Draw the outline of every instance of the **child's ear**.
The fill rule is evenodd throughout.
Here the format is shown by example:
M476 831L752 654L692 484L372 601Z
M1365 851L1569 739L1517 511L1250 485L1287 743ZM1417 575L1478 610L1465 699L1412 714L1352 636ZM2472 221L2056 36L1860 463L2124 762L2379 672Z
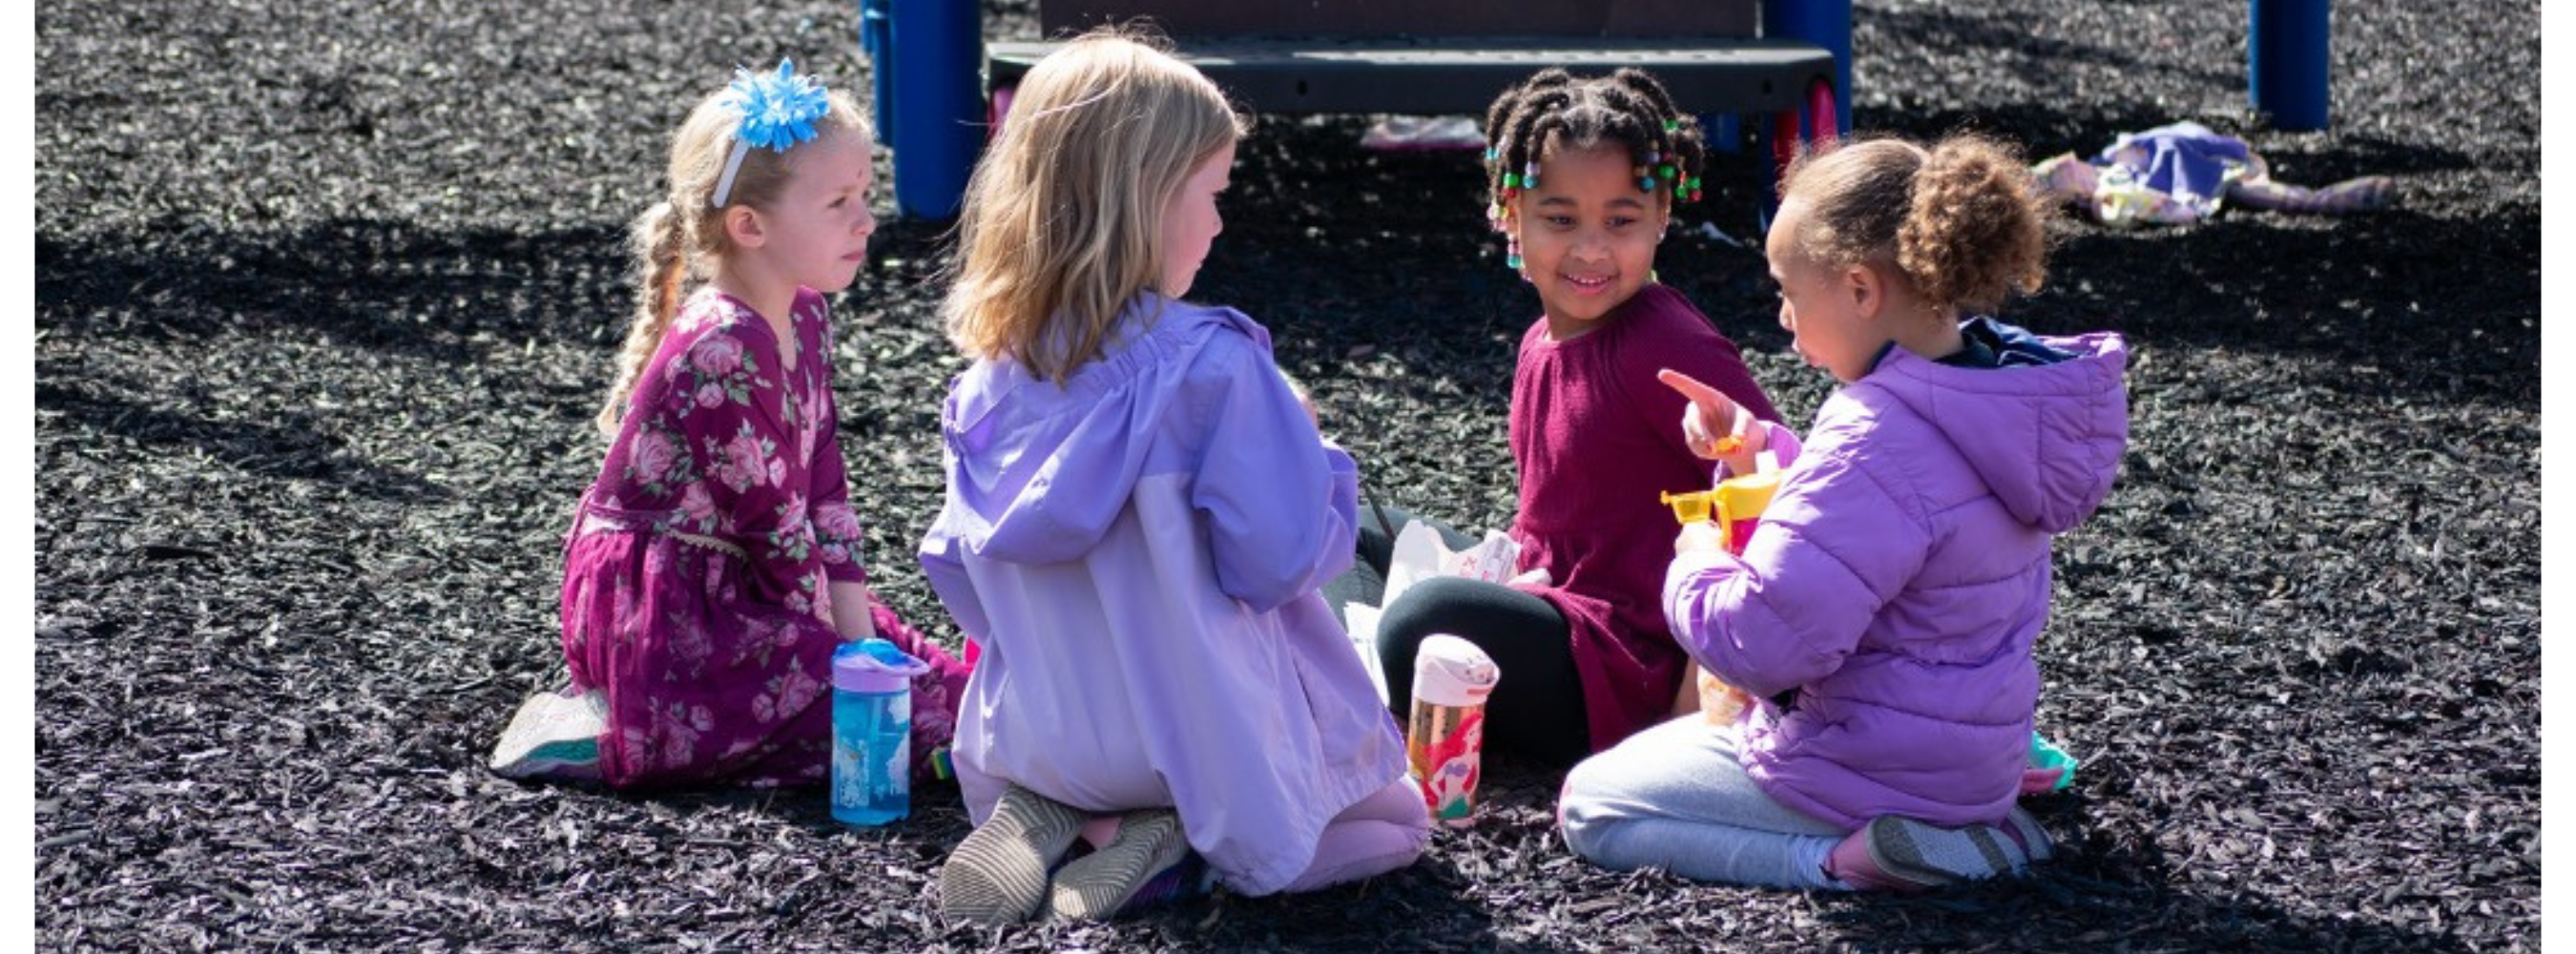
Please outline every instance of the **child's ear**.
M732 246L743 248L757 248L765 244L765 229L758 212L747 205L734 205L725 209L721 216L724 231Z
M1864 320L1873 319L1885 301L1886 288L1879 274L1873 269L1864 264L1855 264L1845 269L1845 292L1849 295L1856 314Z

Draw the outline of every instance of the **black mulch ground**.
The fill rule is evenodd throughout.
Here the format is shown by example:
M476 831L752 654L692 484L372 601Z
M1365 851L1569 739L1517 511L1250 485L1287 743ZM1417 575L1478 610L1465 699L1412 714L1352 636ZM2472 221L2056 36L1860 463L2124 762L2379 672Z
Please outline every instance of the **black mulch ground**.
M1862 124L1921 136L1976 125L2052 154L2185 117L2249 137L2291 183L2394 174L2403 209L2347 221L2237 212L2199 228L2121 232L2068 224L2047 291L2008 314L2043 331L2117 327L2133 341L2133 442L2121 484L2095 519L2060 542L2041 724L2087 760L2074 791L2033 803L2068 855L2031 879L1913 900L1759 892L1597 870L1572 859L1549 832L1554 776L1504 768L1483 821L1404 873L1303 898L1217 898L1127 924L946 931L930 916L931 872L965 829L952 789L923 791L915 819L883 831L841 829L812 792L697 792L642 798L497 780L481 760L514 701L559 677L553 622L558 534L598 451L588 424L626 308L620 229L654 194L666 129L734 63L799 62L862 87L850 5L826 2L210 2L170 5L74 0L36 14L35 928L45 950L788 950L792 949L2529 951L2540 940L2539 4L2335 3L2333 130L2286 135L2247 112L2243 3L1871 0L1854 15ZM1200 291L1263 318L1381 497L1479 529L1506 519L1511 475L1502 429L1514 340L1535 306L1500 265L1466 155L1372 155L1354 146L1364 119L1266 120L1243 152L1228 224ZM956 362L933 327L938 227L898 221L840 310L843 415L882 590L903 614L954 641L908 554L938 493L932 408ZM1786 356L1754 251L1695 232L1754 238L1751 159L1733 161L1658 265L1742 343L1785 412L1804 421L1827 383ZM1032 36L1027 6L996 7L988 35Z

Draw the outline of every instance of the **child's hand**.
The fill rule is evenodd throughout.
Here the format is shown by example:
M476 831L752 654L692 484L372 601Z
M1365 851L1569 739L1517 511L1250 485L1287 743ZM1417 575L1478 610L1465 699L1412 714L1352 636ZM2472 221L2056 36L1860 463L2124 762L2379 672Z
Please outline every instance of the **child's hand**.
M844 641L855 642L876 636L872 608L872 595L864 584L836 580L825 587L828 603L829 620Z
M1691 401L1691 406L1685 412L1682 424L1686 444L1697 457L1725 462L1730 472L1739 475L1753 473L1755 457L1767 443L1767 431L1755 425L1754 418L1723 393L1679 371L1663 369L1658 371L1658 379Z
M1684 525L1674 543L1676 555L1695 552L1729 553L1725 531L1712 521L1702 521Z

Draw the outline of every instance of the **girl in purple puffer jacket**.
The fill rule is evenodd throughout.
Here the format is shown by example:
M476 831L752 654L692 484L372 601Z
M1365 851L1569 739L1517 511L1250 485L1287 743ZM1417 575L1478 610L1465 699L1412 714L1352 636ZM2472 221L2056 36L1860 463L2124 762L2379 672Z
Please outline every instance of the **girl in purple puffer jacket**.
M1567 779L1559 810L1567 842L1581 856L1612 869L1659 867L1696 879L1799 888L1915 890L2015 871L2048 855L2048 836L2016 805L2040 683L2032 650L2049 612L2052 537L2081 523L2109 492L2126 445L2125 344L2115 333L2043 338L1981 315L2015 291L2036 291L2042 276L2044 206L2007 146L1958 135L1927 148L1899 140L1869 140L1805 158L1790 169L1766 251L1797 352L1846 385L1823 404L1806 438L1754 418L1711 388L1671 372L1665 381L1693 399L1683 426L1696 451L1723 462L1721 473L1750 473L1757 453L1775 454L1784 477L1741 557L1729 553L1714 524L1686 527L1666 579L1663 604L1674 634L1698 664L1759 700L1731 726L1685 717L1654 728L1580 764Z

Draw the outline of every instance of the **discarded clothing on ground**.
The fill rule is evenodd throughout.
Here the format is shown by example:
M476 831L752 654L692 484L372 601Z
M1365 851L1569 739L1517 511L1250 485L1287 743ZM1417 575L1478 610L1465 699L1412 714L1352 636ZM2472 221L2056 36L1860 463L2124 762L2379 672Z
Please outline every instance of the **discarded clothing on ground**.
M2365 176L2314 189L2273 181L2267 163L2241 139L2216 133L2196 123L2183 121L2141 132L2124 134L2094 158L2085 161L2070 151L2035 164L2033 171L2043 191L2061 201L2082 208L2102 223L2117 226L2144 224L2187 224L2215 216L2228 201L2250 208L2302 213L2342 214L2383 209L2395 203L2395 183L2387 176Z

